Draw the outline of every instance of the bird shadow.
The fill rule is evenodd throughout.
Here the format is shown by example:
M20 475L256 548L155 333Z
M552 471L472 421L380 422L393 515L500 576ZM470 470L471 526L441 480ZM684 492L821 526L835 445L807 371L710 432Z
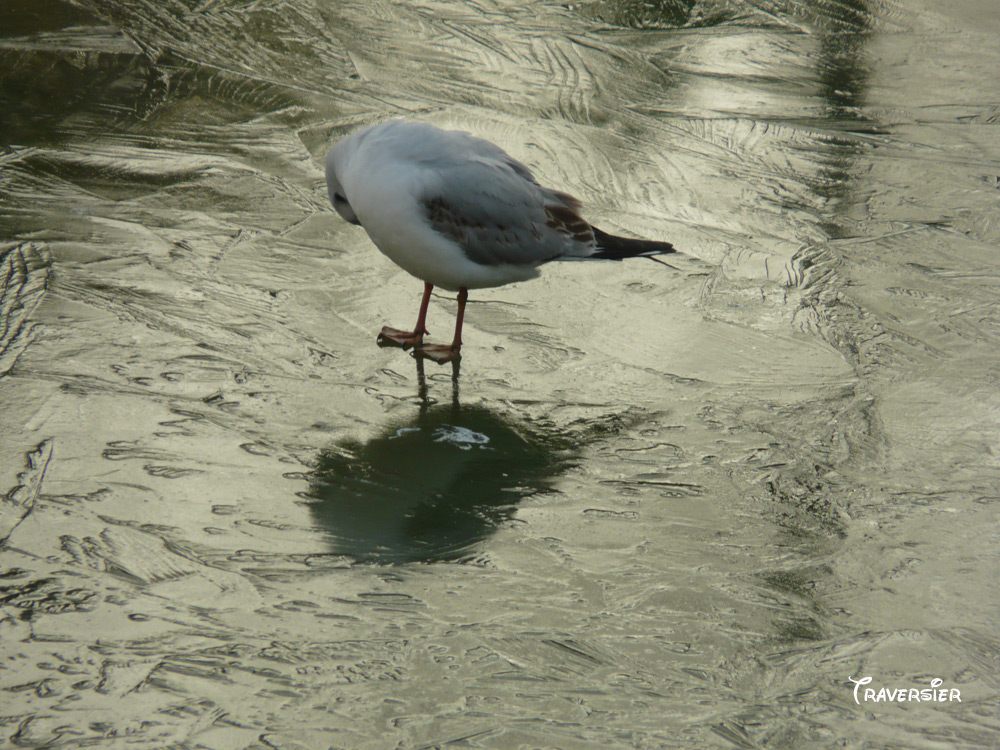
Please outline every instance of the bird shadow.
M513 519L518 504L531 495L552 489L552 481L572 463L572 445L564 436L546 432L534 425L483 406L463 406L458 399L459 365L453 362L450 402L435 402L425 377L422 362L417 360L418 404L417 412L385 426L377 436L365 441L348 442L321 451L310 478L311 513L317 525L326 531L332 553L348 556L358 563L394 564L445 561L470 561L476 559L477 545Z

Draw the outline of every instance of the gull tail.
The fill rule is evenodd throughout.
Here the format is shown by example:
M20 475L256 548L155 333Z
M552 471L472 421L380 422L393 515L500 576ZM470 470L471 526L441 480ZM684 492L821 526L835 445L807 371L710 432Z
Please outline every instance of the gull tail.
M617 236L606 233L595 227L591 227L596 241L596 250L588 258L620 260L625 258L643 256L652 256L676 252L674 246L668 242L634 239Z

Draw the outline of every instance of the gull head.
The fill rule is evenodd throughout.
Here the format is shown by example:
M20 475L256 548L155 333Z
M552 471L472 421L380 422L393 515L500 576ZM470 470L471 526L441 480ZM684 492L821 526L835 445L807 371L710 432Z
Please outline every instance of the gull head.
M334 208L343 219L355 225L361 224L347 197L343 186L338 176L339 170L343 164L344 158L342 142L332 149L326 161L326 179L329 198Z

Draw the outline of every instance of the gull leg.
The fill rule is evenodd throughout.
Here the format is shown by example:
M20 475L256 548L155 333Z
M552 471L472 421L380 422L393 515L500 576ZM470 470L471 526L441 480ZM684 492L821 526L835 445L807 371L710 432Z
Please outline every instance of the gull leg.
M414 357L427 358L439 363L443 363L459 359L462 342L461 335L463 325L465 308L468 297L468 288L461 288L458 295L458 307L454 337L451 345L431 345L421 346L413 351Z
M419 346L422 342L424 334L428 333L425 326L426 316L433 285L426 282L416 325L412 332L393 328L387 326L382 329L377 339L378 346L397 346L405 349L415 346Z

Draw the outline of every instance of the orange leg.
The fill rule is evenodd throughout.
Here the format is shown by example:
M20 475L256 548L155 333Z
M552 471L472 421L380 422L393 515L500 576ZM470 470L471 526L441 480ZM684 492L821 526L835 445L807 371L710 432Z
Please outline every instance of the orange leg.
M425 287L416 325L412 332L393 328L387 326L382 329L376 342L381 346L398 346L405 349L422 344L423 336L428 333L425 326L428 307L433 285L425 282Z
M461 288L458 294L458 307L454 337L451 345L431 345L421 346L413 351L414 356L431 359L439 363L443 363L460 358L460 352L462 344L461 334L463 325L465 308L468 297L468 292L467 288Z

